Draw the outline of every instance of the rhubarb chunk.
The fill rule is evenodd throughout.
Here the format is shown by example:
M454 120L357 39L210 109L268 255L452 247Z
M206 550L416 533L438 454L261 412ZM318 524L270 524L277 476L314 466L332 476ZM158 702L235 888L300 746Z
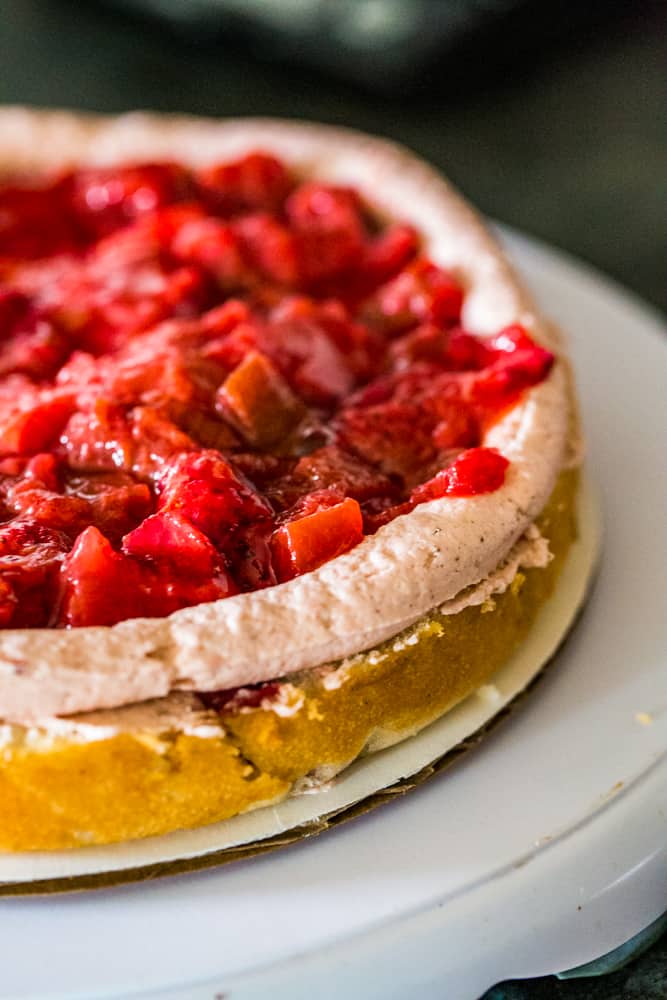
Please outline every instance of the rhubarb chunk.
M251 351L225 380L218 390L216 400L217 408L241 433L248 443L260 448L268 447L284 438L303 415L304 408L285 380L266 356L256 351Z
M273 535L272 544L274 565L279 580L284 581L315 569L327 561L346 552L358 544L363 538L362 514L358 502L350 497L342 502L282 525Z

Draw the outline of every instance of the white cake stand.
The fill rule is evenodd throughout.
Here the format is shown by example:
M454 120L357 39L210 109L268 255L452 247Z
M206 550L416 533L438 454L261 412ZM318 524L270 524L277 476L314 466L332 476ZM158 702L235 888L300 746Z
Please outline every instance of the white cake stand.
M602 493L606 536L599 578L581 621L541 683L509 724L497 729L455 767L387 807L285 850L216 870L127 887L75 895L0 900L0 997L91 1000L98 997L241 998L445 997L449 1000L473 1000L499 979L549 974L587 962L626 941L667 909L667 649L664 591L666 465L665 454L667 348L657 318L601 278L524 238L507 234L509 248L547 312L571 334L589 445L589 468Z

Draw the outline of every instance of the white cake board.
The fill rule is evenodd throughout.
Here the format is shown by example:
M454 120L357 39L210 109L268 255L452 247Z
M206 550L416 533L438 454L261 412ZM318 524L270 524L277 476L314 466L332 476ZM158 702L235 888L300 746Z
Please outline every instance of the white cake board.
M657 320L603 280L522 238L510 237L509 246L547 311L570 332L581 388L593 479L602 486L606 539L600 575L581 622L535 692L516 715L452 769L392 804L313 840L229 867L142 885L64 897L9 899L0 902L0 997L86 998L139 995L191 998L232 997L445 997L449 1000L472 1000L501 978L544 974L581 964L618 945L655 919L667 904L667 684L663 572L665 472L664 376L667 354Z

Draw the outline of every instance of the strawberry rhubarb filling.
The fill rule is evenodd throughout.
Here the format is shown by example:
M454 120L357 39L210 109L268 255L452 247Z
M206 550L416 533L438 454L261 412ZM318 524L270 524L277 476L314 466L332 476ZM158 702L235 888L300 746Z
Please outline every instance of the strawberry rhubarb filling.
M550 372L554 358L515 323L482 340L464 328L460 317L466 291L459 279L424 255L418 234L407 224L381 222L353 188L297 180L276 157L254 152L241 159L196 170L170 163L78 170L44 181L17 180L0 186L0 626L17 629L109 625L135 617L164 617L181 608L272 586L314 570L426 501L491 493L503 485L509 460L483 442L489 429Z

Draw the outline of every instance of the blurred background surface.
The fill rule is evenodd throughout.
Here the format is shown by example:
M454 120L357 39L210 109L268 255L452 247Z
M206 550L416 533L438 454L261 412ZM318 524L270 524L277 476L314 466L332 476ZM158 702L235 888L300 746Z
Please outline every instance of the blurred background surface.
M667 156L667 3L591 0L562 4L539 0L100 0L5 0L0 5L0 101L116 112L138 107L216 115L278 115L347 124L401 140L442 169L483 211L588 260L652 302L666 308Z

